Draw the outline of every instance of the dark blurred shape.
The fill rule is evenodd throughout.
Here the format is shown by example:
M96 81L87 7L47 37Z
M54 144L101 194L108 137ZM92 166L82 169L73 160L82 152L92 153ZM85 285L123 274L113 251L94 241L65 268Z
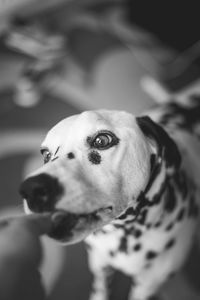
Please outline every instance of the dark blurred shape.
M121 272L117 270L116 270L111 281L110 290L109 300L127 300L130 290L131 286L133 283L131 277L128 276Z
M180 51L183 51L190 47L199 40L200 36L200 30L199 5L198 1L191 1L187 2L179 1L161 1L157 0L153 1L137 0L127 0L128 6L129 6L128 13L130 21L134 24L136 24L148 30L156 35L160 40L173 47Z

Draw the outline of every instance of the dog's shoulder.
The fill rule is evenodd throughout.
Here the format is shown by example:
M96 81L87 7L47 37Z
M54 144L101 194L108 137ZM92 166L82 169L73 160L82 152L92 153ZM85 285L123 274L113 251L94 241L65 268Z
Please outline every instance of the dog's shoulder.
M147 113L150 118L155 122L159 124L170 136L173 139L177 146L181 155L182 167L193 179L197 185L200 185L198 179L200 175L200 163L199 159L200 147L200 92L198 93L192 93L183 99L184 98L178 96L170 99L169 101L164 103L152 109Z

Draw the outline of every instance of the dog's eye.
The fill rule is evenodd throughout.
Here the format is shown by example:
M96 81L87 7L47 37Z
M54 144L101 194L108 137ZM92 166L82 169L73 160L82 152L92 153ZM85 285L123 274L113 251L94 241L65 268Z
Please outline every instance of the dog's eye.
M44 163L45 163L49 162L51 158L51 154L49 150L45 149L41 149L41 153L44 159Z
M96 148L100 150L103 150L109 148L111 145L112 147L113 141L113 136L107 133L100 133L102 134L98 134L93 141L92 145L95 149Z

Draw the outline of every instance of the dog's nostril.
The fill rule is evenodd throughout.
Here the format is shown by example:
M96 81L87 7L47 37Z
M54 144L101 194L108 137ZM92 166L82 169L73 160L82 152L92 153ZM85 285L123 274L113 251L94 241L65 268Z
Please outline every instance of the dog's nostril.
M43 202L47 202L48 200L48 193L47 189L46 189L42 187L38 187L35 191L34 193L36 197L39 197Z
M20 193L23 198L27 201L28 206L32 211L37 212L52 211L59 197L61 196L62 192L62 188L59 183L57 179L47 174L39 174L41 175L34 176L29 178L22 183L20 187Z

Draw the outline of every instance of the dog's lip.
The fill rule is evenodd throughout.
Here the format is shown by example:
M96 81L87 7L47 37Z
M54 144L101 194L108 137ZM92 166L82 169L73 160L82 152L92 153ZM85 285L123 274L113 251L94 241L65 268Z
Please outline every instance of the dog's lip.
M72 232L73 228L79 223L89 224L97 222L101 220L101 213L105 212L109 213L113 210L111 206L106 207L98 209L93 211L94 212L86 213L74 213L70 212L60 209L58 209L52 212L51 215L52 228L49 234L48 235L53 238L56 239L60 240L68 238L70 239Z

